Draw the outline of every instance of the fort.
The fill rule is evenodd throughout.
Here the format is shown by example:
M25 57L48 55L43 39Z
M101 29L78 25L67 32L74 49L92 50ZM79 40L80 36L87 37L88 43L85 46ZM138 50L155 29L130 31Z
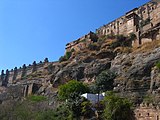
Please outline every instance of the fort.
M134 112L135 114L135 116L136 120L159 120L160 118L160 109L159 105L156 106L150 103L150 104L143 103L137 107Z
M24 63L23 67L20 67L19 69L16 67L13 69L9 71L8 68L5 73L3 69L1 72L0 79L0 86L4 86L6 87L15 83L19 80L22 80L27 76L35 72L43 72L45 65L47 65L49 61L48 62L48 58L45 58L44 62L41 62L37 63L34 61L32 65L26 66Z
M66 47L66 51L70 51L71 49L80 50L84 48L85 48L86 44L88 44L92 42L95 42L96 38L106 35L123 35L127 36L130 34L135 34L136 36L136 41L135 39L132 43L133 46L138 46L147 42L150 42L157 39L160 39L160 1L156 0L151 0L151 1L143 5L128 12L124 15L117 19L97 29L95 33L91 32L89 34L85 35L77 40L67 44Z

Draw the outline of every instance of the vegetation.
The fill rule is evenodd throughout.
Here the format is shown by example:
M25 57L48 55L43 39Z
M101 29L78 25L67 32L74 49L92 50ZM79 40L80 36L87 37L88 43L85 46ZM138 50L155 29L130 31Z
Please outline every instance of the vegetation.
M156 64L156 67L160 69L160 62L159 60Z
M69 82L65 84L60 86L58 89L58 97L63 100L67 99L71 97L71 94L75 93L79 95L80 94L81 94L85 93L89 91L88 87L81 82L79 82L75 80L73 80L69 81Z
M76 50L72 49L71 51L67 51L65 55L60 57L59 60L59 62L67 61L72 55L72 53Z
M100 48L96 43L92 43L88 45L88 49L92 51L97 50L101 49Z
M117 76L115 74L109 71L104 71L102 72L98 75L94 84L94 85L91 86L91 88L93 92L93 93L97 93L104 92L108 90L112 90L113 88L114 78Z
M128 99L119 97L112 92L107 92L107 96L106 96L104 101L106 105L104 112L104 118L107 120L132 120L133 118L133 113L131 107L132 109L132 104Z
M116 41L111 44L111 48L113 48L113 49L117 47L126 47L131 46L131 40L132 42L131 37L126 37L122 35L117 35L116 37ZM133 40L133 37L132 38Z
M33 102L39 102L47 100L48 99L44 96L36 95L31 95L27 97L27 99Z

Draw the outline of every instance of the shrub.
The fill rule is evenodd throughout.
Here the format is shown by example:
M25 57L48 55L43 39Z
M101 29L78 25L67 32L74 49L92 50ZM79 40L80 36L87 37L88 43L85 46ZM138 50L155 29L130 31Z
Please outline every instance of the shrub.
M135 34L134 33L130 33L129 38L130 36L131 41L135 40L137 38Z
M59 58L59 62L62 62L68 60L64 57L66 56L62 56Z
M99 48L97 44L93 43L92 43L88 45L88 49L92 51L97 50L99 50Z
M33 102L39 102L47 100L48 99L44 96L36 95L30 95L30 97L29 95L27 99Z
M85 93L89 91L88 87L81 82L79 82L75 80L73 80L69 81L69 82L65 84L60 86L58 89L58 95L60 99L64 100L70 98L70 96L72 93L81 94Z
M132 120L134 115L133 116L133 112L131 108L132 107L132 103L127 99L126 98L122 98L116 95L112 92L107 92L107 96L105 98L106 107L104 111L104 116L106 120Z
M67 60L71 57L72 53L73 52L69 51L67 53L66 51L65 57Z
M71 51L67 51L65 55L60 57L59 60L59 62L62 62L67 60L72 56L72 52L76 51L73 49Z
M160 62L159 60L156 64L156 67L160 69Z
M108 39L115 39L117 37L113 34L110 34L105 37Z

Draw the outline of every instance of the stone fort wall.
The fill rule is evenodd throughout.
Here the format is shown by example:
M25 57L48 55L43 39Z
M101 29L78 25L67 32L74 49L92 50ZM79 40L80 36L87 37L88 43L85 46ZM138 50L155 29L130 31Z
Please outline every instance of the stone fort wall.
M26 66L25 63L22 67L21 66L18 70L16 66L14 69L13 69L9 71L10 70L6 70L6 71L5 73L3 69L1 72L0 79L0 86L6 86L16 83L17 80L21 80L26 78L25 77L35 72L43 72L44 68L45 65L48 64L48 60L47 57L44 61L44 62L37 63L34 61L32 65Z
M138 8L135 8L119 18L101 27L96 30L95 36L112 35L123 35L127 36L131 33L133 33L137 36L137 40L133 41L133 45L136 46L138 46L145 43L146 42L151 42L151 41L156 39L160 39L160 4L159 0L151 0L151 1L143 5ZM72 48L76 48L81 44L80 40L81 42L83 40L85 36L90 36L90 34L88 34L83 37L82 37L75 41L67 44L66 46L66 50L69 51L71 47ZM93 33L92 34L93 36ZM90 42L90 39L89 40ZM85 48L85 45L84 46Z
M136 120L160 120L160 110L159 106L155 106L152 104L146 104L142 103L140 106L135 109L135 112L134 110Z

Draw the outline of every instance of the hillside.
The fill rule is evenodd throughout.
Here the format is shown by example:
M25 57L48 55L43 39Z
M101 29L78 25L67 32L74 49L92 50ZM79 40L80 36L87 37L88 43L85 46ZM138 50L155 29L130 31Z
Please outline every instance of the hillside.
M160 10L160 6L159 2L154 2L152 1L138 8L136 8L128 12L123 16L108 24L101 27L94 32L91 32L76 40L66 45L66 51L64 55L60 57L58 61L53 62L49 62L47 58L42 62L37 63L34 61L32 65L26 66L25 64L19 68L16 67L11 70L2 71L0 77L0 118L12 120L21 119L31 120L33 119L40 120L46 119L46 120L62 119L63 116L67 116L67 120L72 117L78 118L76 113L81 113L80 115L84 120L87 115L90 117L85 120L93 118L96 120L98 115L102 115L105 111L106 107L103 102L99 102L95 105L86 100L80 98L81 91L99 95L101 92L111 91L115 93L115 97L112 93L107 92L113 98L126 105L131 106L130 101L132 104L133 110L128 114L136 115L137 118L141 117L146 116L146 110L143 105L139 105L140 103L154 104L156 107L160 102L159 96L160 88L160 19L158 14ZM76 89L78 92L74 92L68 96L59 97L61 92L60 89L62 85L66 85L63 90L67 89L69 85L71 91ZM134 109L136 111L139 106L143 108L144 115L142 116L140 112L141 109L133 114ZM102 86L95 87L99 78L100 79L105 80L98 83ZM157 114L152 111L156 110L149 106L151 108L151 112L157 116ZM70 102L70 108L65 105ZM151 117L148 113L146 117ZM81 107L79 108L73 108L76 106ZM72 112L68 110L72 108ZM130 108L129 110L125 112L130 112ZM79 100L81 101L79 106ZM90 108L96 108L94 110Z

